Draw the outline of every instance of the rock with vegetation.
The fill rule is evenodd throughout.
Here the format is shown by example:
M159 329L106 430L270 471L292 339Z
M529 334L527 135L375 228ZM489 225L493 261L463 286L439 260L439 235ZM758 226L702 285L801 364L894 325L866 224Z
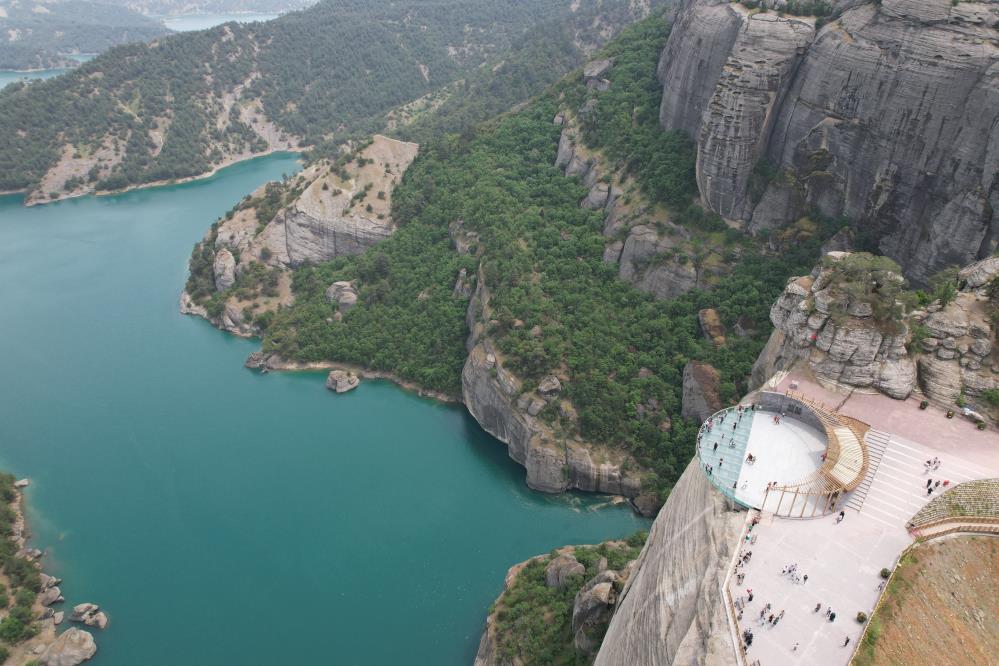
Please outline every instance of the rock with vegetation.
M664 89L660 117L665 130L683 130L698 139L697 176L703 201L723 217L763 228L789 223L813 208L830 217L848 217L865 240L899 262L905 274L920 285L948 264L965 264L990 252L995 245L990 222L999 199L994 162L999 94L993 74L999 7L995 2L879 0L784 4L776 12L769 1L739 4L723 0L688 0L679 7L677 23L662 54L659 72ZM897 67L882 68L882 55L891 52Z
M999 263L989 258L960 270L952 269L931 278L931 291L906 292L897 266L887 258L861 253L853 254L833 252L810 275L792 279L770 311L775 330L753 369L753 384L759 386L775 372L803 362L818 379L856 387L870 387L897 399L904 399L917 389L931 401L947 409L975 400L980 411L995 419L999 414L999 364L994 357L996 315L999 311Z
M590 661L603 636L619 595L629 578L632 564L640 551L646 535L638 533L624 541L608 541L595 546L568 546L546 555L538 556L512 567L507 574L503 592L490 609L475 661L476 666L498 666L502 664L563 663L585 663ZM560 580L558 585L549 584L549 571L563 567L567 563L572 572Z
M545 568L544 574L545 578L545 584L551 588L560 588L566 585L572 576L582 576L585 572L585 567L570 553L563 553L551 559Z
M827 254L821 265L810 275L792 279L770 311L775 330L754 369L754 385L760 385L775 372L790 367L800 359L805 359L818 378L857 387L871 387L898 399L906 399L916 386L916 366L906 347L910 339L906 310L912 305L911 294L905 291L903 278L897 265L889 259L864 253L853 254L835 252Z

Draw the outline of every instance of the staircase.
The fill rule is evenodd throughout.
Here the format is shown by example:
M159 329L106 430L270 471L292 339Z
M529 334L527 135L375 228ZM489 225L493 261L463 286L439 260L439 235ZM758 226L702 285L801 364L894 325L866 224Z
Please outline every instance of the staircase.
M868 470L864 478L859 485L851 494L845 506L860 511L877 472L889 442L889 434L872 428L866 434L864 438L867 447L869 458Z

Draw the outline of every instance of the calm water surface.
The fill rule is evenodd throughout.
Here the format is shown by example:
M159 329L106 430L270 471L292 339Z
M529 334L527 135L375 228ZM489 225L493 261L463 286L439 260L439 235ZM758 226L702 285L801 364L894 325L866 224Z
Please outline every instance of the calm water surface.
M0 337L4 350L0 388L0 466L31 480L28 517L51 570L63 578L67 605L93 600L109 609L112 624L100 638L96 664L469 664L487 609L511 564L563 544L593 542L647 527L648 522L592 496L547 497L527 490L522 469L461 410L417 398L387 383L367 382L354 392L338 397L324 390L322 374L256 374L242 368L242 360L257 347L176 312L191 247L216 217L261 183L299 168L292 155L276 155L231 167L209 181L23 208L15 197L0 198Z
M230 14L195 14L179 16L163 17L161 20L166 27L177 32L193 31L206 29L232 21L243 23L268 21L280 16L276 13L234 13Z
M71 70L58 68L56 69L50 69L27 71L0 70L0 89L12 82L19 81L29 81L37 79L48 79ZM80 55L70 55L68 57L81 63L86 62L94 57L92 54L82 54Z

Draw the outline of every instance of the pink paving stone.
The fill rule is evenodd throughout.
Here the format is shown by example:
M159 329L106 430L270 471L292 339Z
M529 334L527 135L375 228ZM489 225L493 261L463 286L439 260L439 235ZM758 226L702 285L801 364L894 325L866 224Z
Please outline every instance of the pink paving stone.
M999 477L999 435L993 431L979 431L972 422L959 416L948 420L940 409L919 410L917 400L898 401L879 394L840 394L822 387L803 373L790 373L773 390L784 393L795 382L796 391L888 434L889 442L860 511L846 509L846 519L837 524L834 515L811 519L785 519L766 513L752 532L757 542L744 545L742 551L752 551L750 562L739 570L747 574L740 586L732 576L729 586L733 598L744 595L746 588L754 589L754 601L746 606L738 634L748 627L754 631L754 641L748 652L749 660L763 666L796 663L822 666L848 664L864 627L854 619L860 610L870 615L880 594L880 568L892 568L903 550L913 542L904 525L919 508L945 488L941 485L927 496L925 483L946 480L952 485L974 479ZM758 624L759 611L769 602L775 613L785 610L785 617L774 627ZM780 570L795 562L800 573L809 575L807 583L795 584ZM926 471L922 462L937 456L943 462L937 471ZM824 611L830 606L838 614L834 623L827 620ZM823 606L819 613L812 612L818 602ZM851 643L845 648L842 643L848 635ZM797 641L798 651L791 651Z

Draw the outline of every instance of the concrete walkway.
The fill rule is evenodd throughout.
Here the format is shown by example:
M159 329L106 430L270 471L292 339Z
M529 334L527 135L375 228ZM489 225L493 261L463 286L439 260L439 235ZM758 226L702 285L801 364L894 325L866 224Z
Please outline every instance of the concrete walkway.
M833 408L842 403L840 412L866 422L889 435L885 452L859 512L848 508L844 521L837 523L835 515L812 519L786 519L764 514L760 523L751 531L756 543L743 543L742 552L753 552L749 562L737 569L746 575L742 585L732 576L730 590L734 599L747 597L747 588L753 589L754 599L744 607L739 633L749 628L755 636L748 653L749 661L765 666L797 663L821 666L847 664L864 627L855 620L859 611L870 615L881 593L880 569L893 567L899 555L913 541L904 526L925 503L948 487L974 479L999 477L999 434L979 431L969 422L946 418L938 409L919 410L917 401L896 401L881 395L838 395L793 372L774 389L783 392L791 382L798 384L796 390ZM774 626L758 619L767 602L776 616L783 609L785 616ZM807 582L795 583L780 571L789 564L796 564L799 576L808 575ZM922 463L937 456L942 462L938 470L928 472ZM831 607L837 614L834 623L827 620L826 609ZM927 480L934 491L927 495Z

